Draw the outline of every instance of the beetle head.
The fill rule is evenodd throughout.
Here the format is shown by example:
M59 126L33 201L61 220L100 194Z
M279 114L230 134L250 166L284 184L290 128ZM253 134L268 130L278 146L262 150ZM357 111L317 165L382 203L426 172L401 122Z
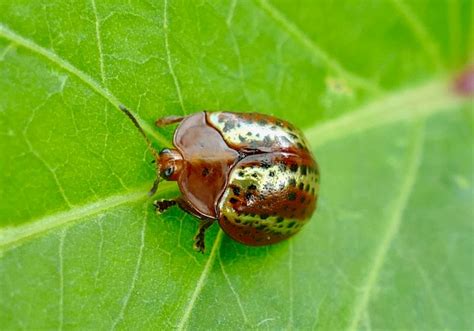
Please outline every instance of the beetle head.
M159 154L159 158L158 163L159 161L160 176L164 179L170 181L174 181L178 180L180 174L183 168L183 163L184 161L182 156L177 150L173 149L163 149Z

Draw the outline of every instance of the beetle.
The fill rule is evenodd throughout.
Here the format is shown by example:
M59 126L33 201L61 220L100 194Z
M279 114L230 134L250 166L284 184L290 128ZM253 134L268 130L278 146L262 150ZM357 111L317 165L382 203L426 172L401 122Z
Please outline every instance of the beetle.
M297 233L310 218L316 208L319 188L320 172L316 162L301 131L290 123L272 116L256 113L218 112L201 111L187 116L170 116L158 119L155 123L159 128L174 124L178 124L174 132L173 148L164 148L159 153L154 149L142 128L127 108L120 106L121 110L131 119L145 138L154 156L157 172L157 179L149 195L156 193L160 180L177 181L181 194L177 199L153 201L158 215L175 205L201 220L194 239L194 249L204 253L205 245L205 232L216 220L228 236L241 243L254 246L273 244L283 240Z

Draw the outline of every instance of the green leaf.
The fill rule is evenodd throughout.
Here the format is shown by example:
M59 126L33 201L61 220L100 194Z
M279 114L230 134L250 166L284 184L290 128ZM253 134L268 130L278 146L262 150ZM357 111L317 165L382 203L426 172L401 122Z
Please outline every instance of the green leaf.
M283 1L127 1L44 2L20 0L0 2L0 324L3 329L350 329L472 329L473 325L473 222L474 180L472 99L457 97L451 88L454 75L474 59L473 3L467 0L431 1ZM235 243L214 225L207 235L207 254L196 254L191 247L197 221L176 208L157 217L146 194L155 176L146 144L132 123L117 108L122 103L132 109L157 148L170 147L174 128L155 129L152 122L160 116L190 114L203 109L263 112L290 120L305 131L322 170L322 184L318 210L306 227L291 240L269 247L252 248ZM158 195L172 197L179 194L175 184L161 185Z

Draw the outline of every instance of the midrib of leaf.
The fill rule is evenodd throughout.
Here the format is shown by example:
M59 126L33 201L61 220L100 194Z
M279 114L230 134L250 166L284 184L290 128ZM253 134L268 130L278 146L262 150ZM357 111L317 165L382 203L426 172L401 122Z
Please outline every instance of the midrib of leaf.
M403 121L412 121L430 116L440 112L449 111L461 106L466 103L470 102L468 98L464 99L454 94L447 80L438 78L421 85L398 91L384 96L336 119L317 124L304 130L306 137L310 141L313 148L318 147L334 140L340 139L353 134L381 126Z
M7 27L2 23L0 21L0 36L8 40L17 45L24 47L34 53L42 56L58 66L59 67L64 70L75 76L97 93L110 102L115 108L119 109L119 105L123 105L109 90L102 86L90 76L53 52L20 35ZM169 145L170 143L166 138L162 136L147 123L138 116L139 115L134 114L137 119L146 132L163 145Z
M376 285L380 271L383 265L385 258L393 240L396 236L402 220L403 214L414 186L421 162L423 152L424 136L424 122L417 126L408 159L407 166L405 171L406 175L402 183L400 191L394 202L393 207L392 215L388 221L387 228L381 239L379 246L376 248L373 261L371 265L366 279L362 285L362 292L355 302L352 318L349 325L349 331L353 331L357 329L360 321L368 306L372 291Z
M28 222L27 224L15 227L7 227L0 230L0 254L20 245L26 241L37 237L42 234L47 232L52 229L67 225L71 223L93 215L101 213L121 205L147 199L147 191L145 188L138 190L132 191L124 194L114 195L99 201L87 204L62 212L47 216ZM164 182L160 187L160 192L165 192L174 189L172 185Z

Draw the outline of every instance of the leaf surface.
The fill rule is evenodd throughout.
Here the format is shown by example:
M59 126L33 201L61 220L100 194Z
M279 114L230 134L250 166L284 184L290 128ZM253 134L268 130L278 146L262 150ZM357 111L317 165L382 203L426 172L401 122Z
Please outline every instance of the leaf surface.
M474 181L472 100L456 96L452 90L452 78L474 55L472 1L418 2L386 1L301 1L298 5L289 1L138 1L121 3L91 0L79 3L15 1L0 3L0 322L4 329L146 329L151 328L206 329L470 329L474 324L472 312ZM146 194L155 176L146 144L131 123L116 107L122 103L132 109L157 148L170 147L174 128L155 129L152 122L160 116L189 114L204 109L213 110L258 111L287 119L304 130L322 169L322 186L318 210L302 232L290 240L272 247L250 248L231 241L216 225L208 232L205 256L192 251L192 240L198 222L176 208L157 217ZM159 188L159 197L174 197L180 193L172 183Z

